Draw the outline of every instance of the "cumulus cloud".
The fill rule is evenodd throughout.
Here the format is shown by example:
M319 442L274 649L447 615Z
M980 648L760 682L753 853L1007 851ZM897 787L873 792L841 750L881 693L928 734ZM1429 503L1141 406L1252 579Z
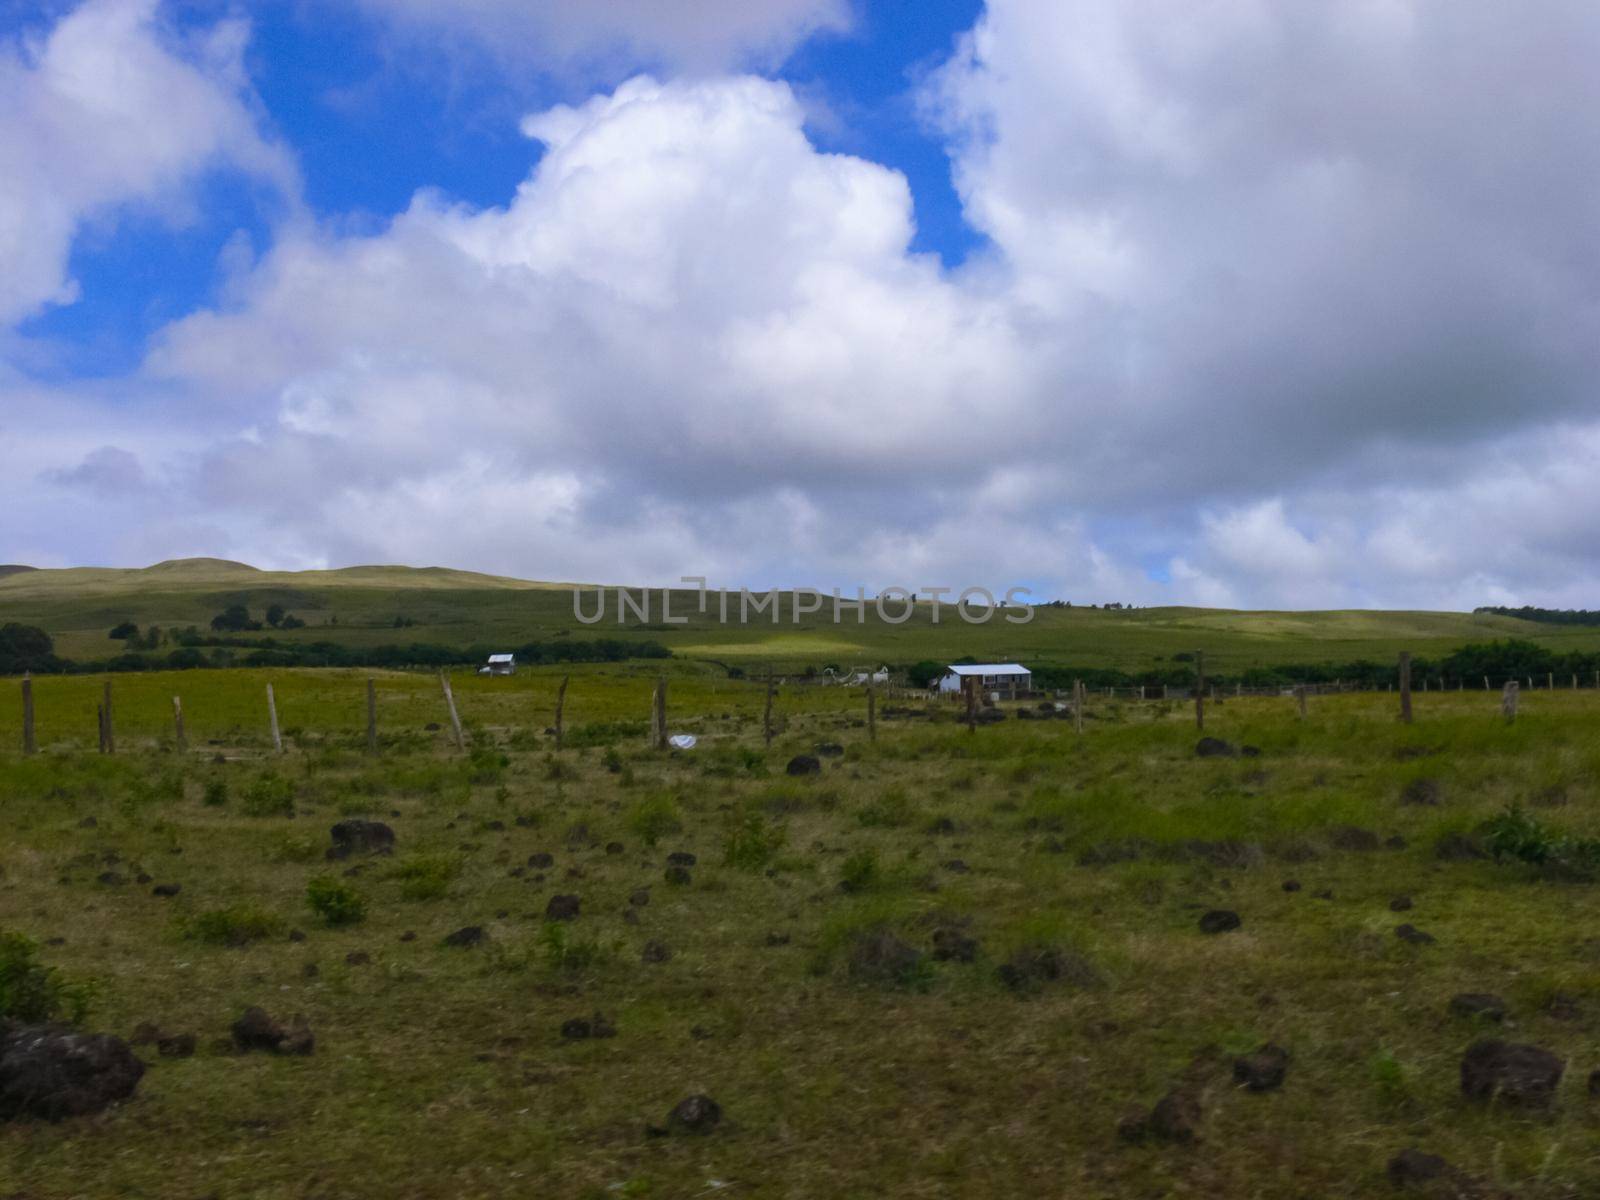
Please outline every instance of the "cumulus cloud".
M242 61L247 25L232 19L183 37L163 27L155 0L87 0L43 35L0 41L0 327L54 304L71 303L78 293L67 267L73 238L84 221L125 205L172 206L181 201L183 187L208 168L225 163L260 176L291 194L295 186L292 160L263 137L249 103Z
M45 439L64 504L100 446L122 447L154 484L139 536L105 552L221 531L208 552L291 566L368 560L437 561L534 577L660 583L690 572L731 584L1036 584L1071 598L1257 605L1441 607L1519 599L1593 607L1600 580L1600 514L1586 502L1600 457L1600 328L1600 137L1591 130L1600 14L1577 1L1502 12L1436 0L1371 0L1314 8L1222 0L1201 9L1150 0L996 0L923 96L928 119L949 138L964 209L991 244L957 272L911 250L913 211L905 178L864 158L818 152L787 85L749 76L634 78L590 100L529 115L522 128L544 151L507 204L475 209L426 191L384 229L360 234L297 224L232 281L225 305L179 320L159 336L137 381L191 434L181 445L147 446L133 429ZM643 39L657 28L622 4L516 9L558 47L605 45L623 25ZM747 10L768 17L835 10L796 4ZM486 0L461 20L511 19ZM758 44L730 32L720 62ZM424 20L422 0L386 0Z
M465 41L509 63L533 63L560 68L648 64L703 72L742 66L773 67L812 33L847 30L851 21L850 0L586 0L582 3L562 3L549 0L359 0L367 9L406 28Z

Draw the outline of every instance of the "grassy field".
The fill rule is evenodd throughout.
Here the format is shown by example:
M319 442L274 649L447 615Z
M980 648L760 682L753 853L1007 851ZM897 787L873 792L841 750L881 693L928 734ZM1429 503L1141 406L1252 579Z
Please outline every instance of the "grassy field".
M380 676L382 755L363 754L363 672L205 672L116 678L119 754L91 753L96 678L37 680L43 755L0 759L0 924L38 940L46 963L95 988L87 1028L127 1035L142 1021L199 1038L193 1058L155 1056L134 1100L92 1119L0 1126L0 1191L30 1197L924 1197L1363 1197L1389 1193L1384 1163L1408 1145L1445 1156L1478 1181L1530 1200L1600 1195L1600 1106L1583 1088L1600 1059L1600 894L1529 867L1469 856L1479 823L1515 803L1573 835L1600 835L1600 699L1594 692L1527 694L1514 726L1483 693L1418 695L1416 724L1400 726L1385 695L1316 697L1303 724L1287 699L1227 700L1209 709L1208 733L1260 748L1258 757L1196 758L1192 712L1178 705L1096 702L1081 736L1065 721L1009 718L968 732L944 708L889 715L868 740L859 692L786 688L772 746L759 735L763 689L681 662L671 673L672 728L701 734L696 751L661 755L646 748L643 719L654 670L585 669L572 678L563 751L547 735L558 673L455 681L472 753L452 749L435 679ZM1554 1108L1531 1114L1464 1101L1457 1082L1462 1050L1485 1033L1546 1046L1569 1061ZM306 1018L317 1039L309 1058L233 1053L228 1026L248 1005ZM1194 1144L1127 1143L1116 1125L1182 1082L1202 1111ZM327 864L328 826L351 814L387 821L398 837L394 856ZM1270 1040L1290 1053L1284 1086L1258 1095L1233 1085L1229 1060ZM725 1119L709 1136L650 1136L676 1102L696 1092L716 1098ZM365 919L333 928L307 906L307 885L328 876L360 894ZM1460 992L1498 992L1510 1010L1504 1027L1452 1015L1448 1000ZM272 680L289 737L286 755L269 755L262 694ZM783 764L825 742L842 748L814 777L788 778ZM183 691L193 750L170 748L170 694ZM1008 982L999 968L1037 963L1049 947L1062 977ZM616 1036L568 1040L562 1024L602 1013ZM16 745L15 687L0 688L0 745ZM1207 909L1236 910L1241 928L1208 936L1196 924ZM575 922L544 919L554 894L582 898ZM696 854L687 883L668 882L668 853ZM472 924L489 940L466 950L443 939ZM1404 922L1436 939L1419 945L1396 938Z
M271 603L282 604L308 623L303 630L260 634L290 641L332 640L353 645L422 642L459 646L489 642L511 646L563 637L660 641L682 657L746 666L772 665L783 670L963 657L1142 671L1200 647L1216 672L1287 663L1344 663L1359 659L1391 661L1402 648L1426 657L1442 655L1463 644L1516 636L1558 651L1600 649L1600 627L1561 627L1490 615L1412 612L1241 612L1184 608L1116 610L1038 608L1029 624L1010 624L999 614L985 624L966 624L946 606L936 624L926 603L902 624L881 621L870 604L862 624L846 608L843 623L833 623L831 605L794 623L787 598L778 625L765 615L746 624L719 621L715 602L701 615L694 593L674 592L671 615L689 617L683 625L662 623L658 592L652 593L651 621L618 623L614 589L603 622L586 626L575 619L569 586L538 584L439 569L368 567L326 572L269 573L213 560L187 560L142 570L19 571L0 575L0 620L43 626L55 639L60 655L92 662L122 650L106 633L125 619L146 627L205 627L228 604L244 603L259 617ZM587 612L594 612L594 592L583 593Z

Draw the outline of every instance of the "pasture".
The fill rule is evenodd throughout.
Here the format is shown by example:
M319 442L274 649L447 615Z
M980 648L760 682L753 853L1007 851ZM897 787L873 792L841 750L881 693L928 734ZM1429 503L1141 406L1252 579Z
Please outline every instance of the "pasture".
M457 751L434 677L379 675L380 753L366 753L364 673L219 671L116 677L116 755L94 753L98 677L35 680L41 754L19 755L17 683L0 686L0 927L30 937L42 963L91 993L83 1028L129 1037L144 1022L196 1040L187 1057L140 1049L148 1068L133 1098L90 1118L0 1124L0 1193L30 1197L934 1197L1363 1197L1391 1192L1388 1163L1412 1146L1455 1166L1410 1194L1565 1198L1600 1194L1600 1102L1586 1090L1600 1059L1600 897L1584 878L1488 854L1484 824L1513 805L1572 838L1600 836L1600 698L1593 691L1528 693L1513 725L1485 693L1419 694L1410 727L1383 693L1314 697L1304 723L1285 697L1229 699L1207 707L1207 733L1260 753L1198 757L1192 708L1092 698L1082 735L1069 719L1007 716L969 731L949 705L885 701L870 740L860 691L791 687L777 695L775 740L762 740L763 685L676 660L668 665L670 729L700 736L692 752L652 751L644 731L657 666L574 669L560 751L548 733L560 672L451 677L470 745ZM1546 1047L1567 1065L1547 1106L1472 1101L1460 1089L1463 1050L1485 1036ZM315 1034L311 1054L242 1053L229 1028L252 1005ZM332 824L380 820L395 832L394 853L326 860ZM1281 1085L1242 1086L1233 1064L1270 1044L1288 1052ZM722 1121L699 1134L666 1117L694 1094L715 1099ZM1181 1129L1123 1120L1177 1094ZM263 703L272 681L287 745L271 754ZM1503 1018L1451 1008L1464 993L1498 996ZM172 693L183 694L190 751L172 746ZM1239 927L1203 933L1204 916L1235 912ZM795 755L815 756L818 772L788 776Z

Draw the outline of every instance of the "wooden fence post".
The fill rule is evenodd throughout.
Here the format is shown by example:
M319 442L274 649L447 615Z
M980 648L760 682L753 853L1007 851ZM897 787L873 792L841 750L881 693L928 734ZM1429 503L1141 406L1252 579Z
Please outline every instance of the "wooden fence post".
M562 749L563 735L564 701L570 676L564 676L559 688L556 702L554 724L556 750Z
M1410 724L1412 720L1411 673L1411 655L1409 651L1401 651L1398 664L1400 699L1400 719L1403 723Z
M108 679L104 684L102 710L103 742L104 753L115 754L114 717L112 683Z
M1514 722L1517 716L1520 686L1516 680L1508 680L1503 688L1501 709L1503 717L1508 724Z
M1196 728L1200 731L1204 731L1204 697L1205 683L1203 651L1196 650L1195 654L1196 672L1195 701L1195 708Z
M283 748L275 700L273 685L269 683L266 686L267 702L270 730L275 753L282 754Z
M1304 684L1296 686L1295 691L1299 720L1304 721L1307 717L1307 690Z
M455 742L458 750L465 751L464 737L456 705L453 696L453 692L445 671L441 668L439 676L443 693L447 706L452 725Z
M966 709L966 722L970 733L975 733L978 689L981 685L981 679L971 675L962 677L962 689L965 695Z
M1547 690L1554 690L1553 676L1553 672L1549 672L1547 676Z
M377 716L377 708L375 682L373 678L369 677L366 682L366 693L367 727L366 736L368 753L374 755L378 753Z
M187 752L188 747L184 719L180 697L175 695L173 701L175 744L178 753L182 754Z
M667 740L666 693L667 685L665 677L660 677L657 681L652 700L651 729L653 747L658 750L666 750L668 745Z
M775 686L772 672L769 667L767 674L765 701L763 715L763 728L764 744L769 747L773 738L773 730L772 715Z
M25 755L34 755L37 751L34 706L31 673L26 673L21 685L22 705L22 737L23 751Z
M1086 698L1086 688L1081 680L1074 680L1073 693L1073 706L1075 729L1078 734L1082 734L1084 729L1084 710Z
M875 714L876 706L874 686L869 678L867 685L867 722L869 741L875 741Z
M1490 680L1488 676L1483 677L1484 690L1487 691L1491 690Z

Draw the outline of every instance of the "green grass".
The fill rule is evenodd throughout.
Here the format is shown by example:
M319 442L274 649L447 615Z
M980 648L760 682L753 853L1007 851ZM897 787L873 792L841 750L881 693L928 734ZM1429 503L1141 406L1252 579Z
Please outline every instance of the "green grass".
M694 593L674 592L672 611L689 619L683 624L617 622L613 588L605 621L590 626L574 619L571 588L433 568L359 567L336 571L262 572L246 566L202 559L176 562L142 570L87 569L26 571L0 576L0 612L5 620L40 625L56 638L58 654L93 662L122 650L106 633L124 619L145 627L202 627L228 604L245 603L258 618L270 604L280 603L307 622L305 629L252 635L301 642L331 640L351 645L425 642L456 646L604 637L660 642L684 658L760 672L770 665L781 671L836 664L842 667L963 657L1138 670L1169 664L1173 655L1202 648L1214 673L1291 663L1344 663L1359 659L1391 661L1400 649L1436 658L1465 643L1516 637L1560 651L1600 649L1600 628L1561 627L1490 615L1420 612L1244 612L1177 607L1124 610L1039 608L1030 624L1012 624L999 615L984 625L967 624L946 606L935 624L931 607L922 604L904 624L884 623L870 604L860 624L846 608L842 624L832 622L831 605L794 623L787 601L780 620L720 623L714 598L703 615ZM413 623L396 629L396 617Z
M25 971L93 990L86 1028L127 1035L144 1020L200 1037L195 1058L155 1058L133 1101L91 1120L0 1126L0 1180L28 1197L172 1195L177 1180L229 1197L390 1196L1140 1196L1363 1197L1386 1194L1385 1161L1414 1144L1525 1200L1600 1193L1600 1160L1584 1078L1600 1064L1600 891L1543 869L1538 849L1600 837L1600 698L1593 693L1531 693L1509 727L1494 695L1418 695L1416 724L1399 725L1388 695L1316 697L1303 724L1289 699L1227 699L1208 710L1208 733L1262 748L1260 758L1196 759L1192 712L1177 705L1094 702L1083 736L1066 721L1008 721L969 732L938 705L932 719L884 719L869 743L857 694L789 687L779 696L783 729L769 749L760 734L763 688L674 663L672 724L702 734L696 752L657 754L628 725L647 713L653 675L623 667L574 671L567 720L612 729L592 744L556 752L546 736L558 674L457 682L473 753L454 751L433 678L381 676L382 753L365 753L362 675L320 671L117 677L118 755L93 754L94 678L37 680L44 754L0 757L0 895L6 929L26 939ZM1550 1047L1570 1060L1558 1107L1538 1118L1478 1109L1458 1098L1460 1052L1485 1030L1448 1013L1451 994L1498 991L1513 1013L1501 1035ZM1130 1146L1116 1137L1117 1118L1193 1075L1206 1113L1196 1147ZM219 1047L234 1016L255 1003L283 1021L303 1013L318 1038L311 1057L235 1056ZM395 857L327 863L328 827L354 807L396 829ZM1516 804L1529 816L1507 861L1441 859L1438 839L1475 830ZM1256 1096L1231 1087L1226 1058L1268 1040L1293 1055L1283 1090ZM676 1101L696 1091L716 1097L728 1119L706 1139L646 1137ZM851 953L878 930L924 954L891 979L852 978ZM1072 976L1009 987L998 968L1039 946L1070 956ZM825 740L845 746L818 777L785 778L783 764ZM292 736L282 757L269 751L262 692L271 678ZM970 961L933 959L934 932L955 928L978 942ZM561 1023L601 1012L617 1036L568 1043ZM165 724L177 689L190 719L190 753L176 753ZM1195 925L1207 908L1238 910L1243 928L1207 937ZM545 903L558 892L582 897L577 921L545 921ZM0 688L0 745L16 745L15 700ZM698 856L686 887L663 878L672 851ZM1401 803L1408 783L1437 780L1437 805ZM468 924L489 935L473 950L443 944ZM1405 920L1438 938L1414 947L1392 933ZM262 779L292 804L247 804ZM1378 849L1347 849L1350 826L1377 836ZM648 941L670 947L668 962L644 961ZM183 885L168 899L133 878ZM354 897L365 918L330 922Z

